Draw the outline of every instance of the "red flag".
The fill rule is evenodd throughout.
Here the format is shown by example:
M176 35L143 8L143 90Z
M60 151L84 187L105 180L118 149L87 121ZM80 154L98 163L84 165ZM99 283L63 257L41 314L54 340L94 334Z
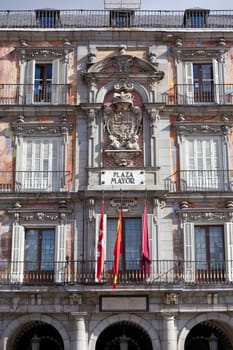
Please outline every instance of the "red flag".
M118 220L116 233L116 237L114 249L114 256L113 275L113 289L117 288L116 287L117 280L118 276L119 266L120 259L120 255L122 252L122 212L120 207L118 214Z
M102 200L101 212L101 216L100 220L98 237L97 256L97 277L98 281L101 281L102 277L103 270L104 266L104 240L105 236L104 223L104 201Z
M145 202L143 219L142 236L142 272L147 275L151 274L150 273L150 265L151 261L150 257L149 240L148 227L148 223L147 206Z

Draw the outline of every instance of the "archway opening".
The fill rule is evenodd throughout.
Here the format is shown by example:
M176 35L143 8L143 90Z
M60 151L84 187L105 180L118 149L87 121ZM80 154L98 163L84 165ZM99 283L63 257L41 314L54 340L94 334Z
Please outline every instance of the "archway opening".
M97 341L96 346L96 350L123 350L121 349L128 350L152 350L152 343L150 338L143 328L137 325L127 321L120 321L122 322L115 323L105 329L100 335Z
M14 342L13 349L11 350L23 350L21 349L29 350L38 349L49 350L53 349L54 350L64 350L64 346L63 341L60 335L56 329L52 326L46 323L38 321L34 321L26 324L17 332L16 338Z
M217 325L212 321L207 321L200 323L193 328L188 335L185 344L185 350L197 350L195 349L202 350L233 350L230 340L224 331Z

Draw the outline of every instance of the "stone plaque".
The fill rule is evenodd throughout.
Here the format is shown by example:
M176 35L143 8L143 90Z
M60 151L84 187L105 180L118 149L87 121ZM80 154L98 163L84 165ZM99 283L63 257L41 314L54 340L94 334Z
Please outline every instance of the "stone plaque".
M125 171L117 170L107 170L102 172L101 177L101 184L104 185L112 185L110 186L118 185L122 186L127 185L144 185L145 183L145 172L140 170L132 170L134 171L129 170Z
M100 298L100 311L148 311L148 297L146 296L111 296L113 297L107 296L103 296L101 297Z

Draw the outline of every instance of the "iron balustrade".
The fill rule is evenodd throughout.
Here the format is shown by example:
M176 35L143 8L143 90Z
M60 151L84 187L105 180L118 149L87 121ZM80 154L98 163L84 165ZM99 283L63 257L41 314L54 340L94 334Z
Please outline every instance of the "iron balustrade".
M53 192L68 191L71 182L70 171L0 171L0 192L27 192L38 191Z
M224 261L216 260L206 261L158 260L152 260L147 270L144 269L141 261L127 261L127 269L123 269L120 265L117 283L122 286L127 285L133 285L146 284L153 285L176 284L193 284L197 285L210 284L227 284L233 282L233 275L232 273L233 261ZM0 259L0 284L30 284L34 285L55 284L59 284L112 285L113 281L113 275L112 271L113 261L105 261L101 280L97 282L96 274L97 266L97 262L93 260L77 261L61 261L57 262L47 261L39 262L31 261L11 261Z
M227 84L199 83L195 83L191 84L177 84L166 93L162 94L162 100L165 104L172 105L197 104L209 103L226 104L233 104L233 84Z
M41 103L54 104L67 104L71 103L70 98L70 84L42 84L44 85L36 84L0 84L0 105L16 105Z
M68 104L73 103L70 84L46 84L42 85L38 84L0 84L0 105L14 105L37 104ZM206 103L229 104L233 104L233 84L198 84L177 84L167 92L161 94L161 98L157 101L169 105L200 104Z
M138 10L134 11L128 10L128 16L125 15L127 11L87 10L78 9L76 10L8 10L0 11L0 28L58 28L101 28L122 27L122 25L126 27L149 28L212 28L221 29L233 27L233 10L193 10L185 11L155 10ZM114 13L114 20L112 20L112 13Z
M233 191L233 170L226 171L224 170L181 170L183 171L178 171L169 177L164 180L165 189L171 192L198 192L202 191L215 192L224 192Z

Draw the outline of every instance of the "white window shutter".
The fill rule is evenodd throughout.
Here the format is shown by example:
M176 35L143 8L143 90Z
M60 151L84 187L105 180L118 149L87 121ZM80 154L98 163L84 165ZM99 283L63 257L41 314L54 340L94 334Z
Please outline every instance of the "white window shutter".
M24 227L20 225L16 224L13 224L12 235L12 239L11 260L11 282L14 283L21 283L23 282L24 260L24 254L25 238L25 234Z
M55 238L55 282L60 283L65 281L66 258L66 240L65 225L59 225L56 227Z
M215 97L215 101L216 103L220 103L220 100L223 104L223 97L224 99L223 92L223 87L219 85L219 64L217 60L215 59L213 59L212 62L213 70L214 86L215 90L214 91Z
M193 66L192 62L184 62L184 77L185 85L183 90L184 98L184 102L182 103L193 104L194 100L194 95L193 76Z
M228 281L232 282L233 280L233 223L231 222L226 222L224 225L225 246L225 253L226 267L227 271L226 271L228 279Z
M35 70L35 60L32 60L27 62L26 72L25 83L26 84L25 88L26 100L26 104L32 104L34 101L34 88Z
M185 282L191 283L190 282L195 282L195 251L194 230L194 224L192 223L184 223L183 226L184 249L184 276Z
M53 61L52 68L52 102L53 104L57 104L61 103L61 97L62 99L61 92L60 94L61 89L59 84L61 84L60 73L61 63L59 59L57 59Z

